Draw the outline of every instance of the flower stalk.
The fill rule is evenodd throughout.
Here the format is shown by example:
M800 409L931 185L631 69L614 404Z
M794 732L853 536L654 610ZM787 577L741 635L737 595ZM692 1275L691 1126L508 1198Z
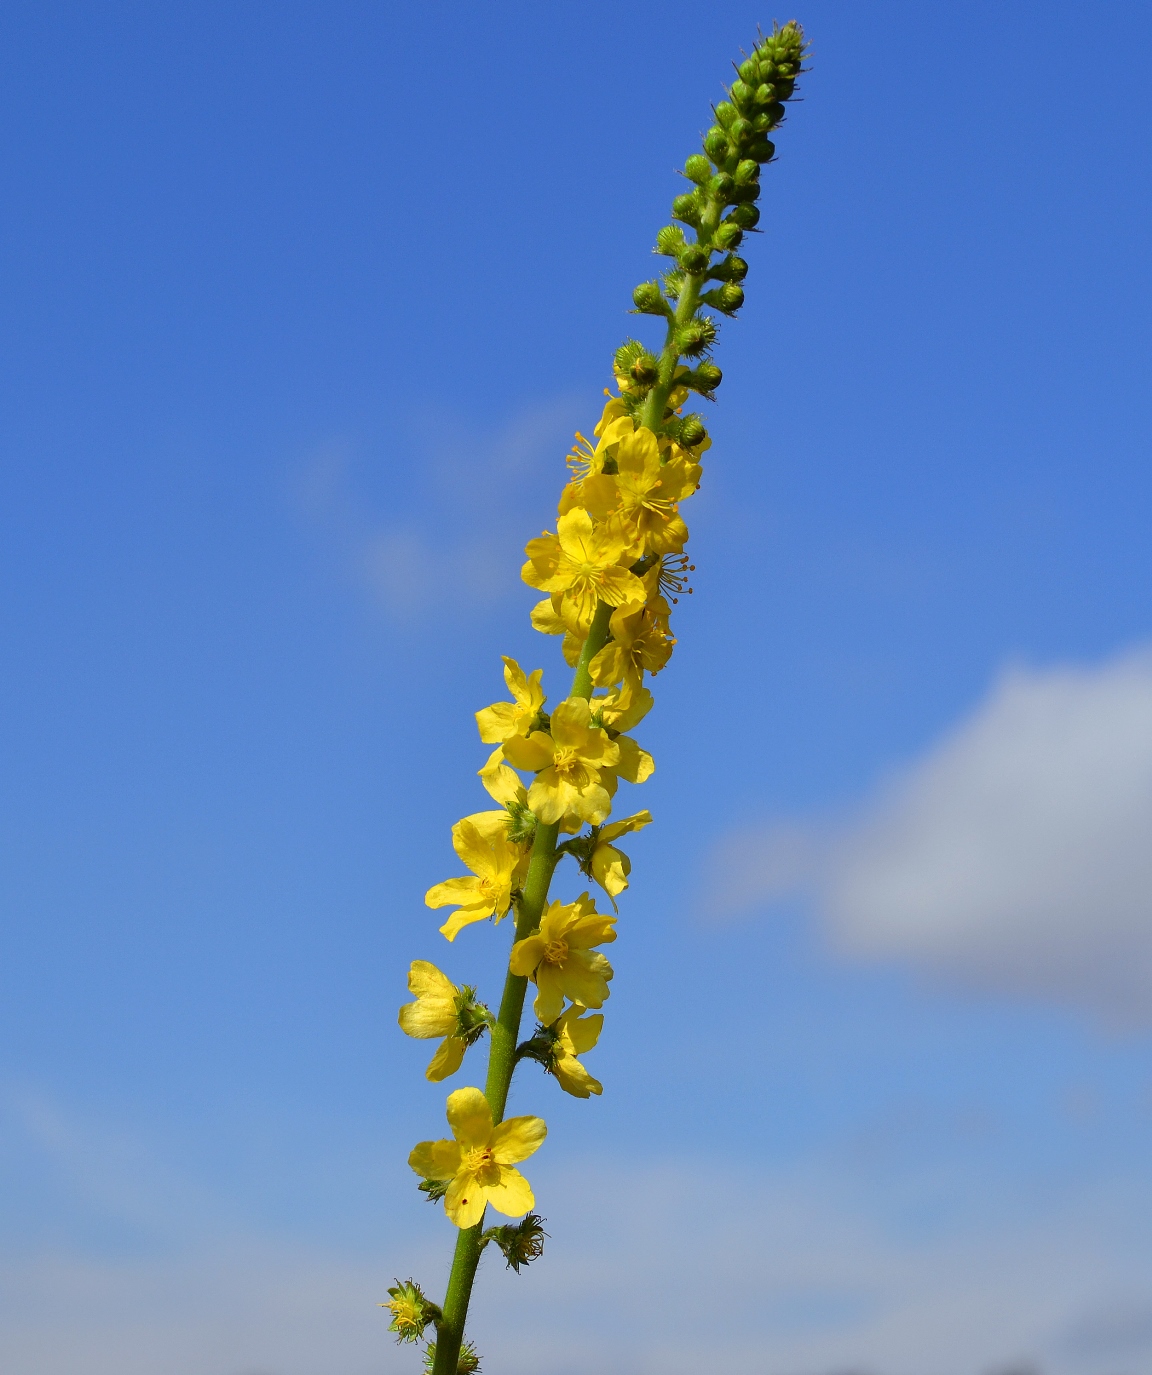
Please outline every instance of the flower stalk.
M608 824L619 784L641 785L654 770L653 760L630 735L653 704L645 679L662 671L673 650L670 615L692 567L683 551L689 535L679 507L697 488L709 438L701 416L683 411L691 393L712 401L723 375L711 358L722 318L738 314L748 264L735 252L757 223L760 168L775 156L769 134L779 125L806 55L802 30L793 22L774 28L741 63L698 153L687 159L683 174L694 188L674 198L672 223L658 233L655 252L673 261L661 280L641 283L632 294L637 314L662 317L666 332L658 355L631 339L614 356L615 384L591 441L578 434L554 529L529 542L522 580L546 595L531 614L535 629L562 638L562 652L573 673L569 694L547 711L540 669L529 674L505 657L505 680L512 698L476 713L481 740L495 748L478 775L499 809L467 816L453 827L453 847L470 874L434 885L425 899L431 907L454 907L440 931L450 941L472 924L514 914L510 959L496 1016L427 961L414 961L408 982L417 999L400 1010L400 1026L411 1036L444 1038L425 1074L434 1082L454 1074L485 1032L490 1038L484 1090L461 1087L447 1096L450 1137L418 1143L408 1159L429 1199L439 1200L458 1231L444 1302L438 1308L411 1280L389 1291L397 1339L411 1341L435 1326L424 1357L432 1375L473 1375L480 1362L464 1332L476 1271L486 1244L494 1241L515 1271L539 1258L545 1234L529 1182L516 1167L542 1144L547 1128L538 1116L504 1118L516 1065L534 1060L562 1090L585 1101L603 1090L580 1060L600 1037L613 968L599 947L616 940L616 916L600 913L588 891L568 903L551 898L553 876L566 854L615 903L629 881L631 863L614 842L652 821L647 810ZM520 1042L528 984L535 984L536 1033ZM483 1228L489 1207L522 1222Z

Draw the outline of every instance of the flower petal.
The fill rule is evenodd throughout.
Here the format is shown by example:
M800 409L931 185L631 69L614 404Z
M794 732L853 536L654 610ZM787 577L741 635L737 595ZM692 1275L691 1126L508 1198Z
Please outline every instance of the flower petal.
M541 1118L533 1116L521 1116L504 1120L492 1130L491 1147L495 1161L502 1165L515 1164L533 1155L547 1136L547 1126Z
M452 878L437 884L430 888L425 895L425 902L428 907L435 908L453 904L475 903L480 880L472 876Z
M551 764L554 756L554 747L551 737L540 731L534 731L528 737L514 736L507 740L503 746L504 758L516 768L537 773Z
M461 1159L461 1152L457 1142L445 1139L420 1142L411 1152L408 1161L411 1168L423 1178L443 1180L452 1178L459 1170Z
M511 972L520 977L530 977L542 960L545 941L540 934L533 934L515 943L512 948L509 966Z
M457 1072L462 1064L467 1044L462 1038L455 1036L447 1036L435 1053L425 1072L426 1079L432 1082L439 1082Z
M487 1196L487 1201L498 1211L509 1216L520 1216L532 1210L535 1202L532 1190L528 1182L520 1172L510 1166L505 1165L500 1168L500 1182L495 1185L487 1185L484 1191Z
M482 1219L486 1205L486 1191L475 1176L470 1173L459 1173L453 1179L444 1197L445 1211L452 1222L462 1229L474 1226Z
M492 1119L490 1107L483 1093L475 1086L456 1090L448 1096L446 1109L448 1121L454 1136L463 1148L487 1147L492 1134Z

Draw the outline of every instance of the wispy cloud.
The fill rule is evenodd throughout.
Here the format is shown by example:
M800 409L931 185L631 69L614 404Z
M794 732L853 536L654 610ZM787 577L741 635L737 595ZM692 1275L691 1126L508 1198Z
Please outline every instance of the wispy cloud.
M833 941L844 952L869 957L906 959L986 987L1069 1000L1112 1019L1152 1017L1152 651L1139 650L1098 666L1008 671L972 715L884 786L849 820L823 826L773 822L727 837L718 851L717 874L724 876L720 904L732 911L803 892L811 895Z
M520 588L518 552L551 511L563 471L563 460L576 427L590 425L587 398L561 397L522 409L500 428L486 434L447 415L424 414L413 418L404 479L391 484L388 510L358 490L349 446L333 442L315 453L298 478L300 506L347 568L393 620L408 621L437 606L466 611L486 608Z

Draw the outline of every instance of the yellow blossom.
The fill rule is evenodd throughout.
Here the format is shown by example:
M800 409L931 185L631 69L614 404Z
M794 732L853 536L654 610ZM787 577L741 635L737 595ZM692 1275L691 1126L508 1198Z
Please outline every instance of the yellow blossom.
M581 504L598 520L622 523L630 541L641 544L647 553L661 554L680 551L688 538L688 530L678 511L678 503L692 494L697 487L701 470L699 465L678 456L662 462L658 440L651 430L643 427L620 439L615 451L615 474L602 472L585 480L581 493Z
M497 813L481 813L460 821L452 829L453 847L461 860L472 871L473 877L449 879L430 888L425 897L426 904L433 908L457 904L458 908L440 929L450 942L465 925L492 917L498 922L509 910L512 890L525 857L523 848L507 839L507 815L502 819L503 831Z
M572 813L594 824L604 819L610 811L610 798L602 783L602 772L618 765L620 752L605 730L590 725L590 705L584 698L571 698L559 704L551 715L550 732L534 731L527 737L512 737L502 746L505 759L515 767L535 772L536 776L528 790L528 806L538 819L548 824L559 822L566 813Z
M485 743L492 744L502 742L514 735L526 735L537 717L546 699L541 687L542 670L536 669L527 677L516 661L508 656L503 656L505 681L514 700L510 702L497 702L475 714L481 739Z
M603 1085L591 1075L577 1057L593 1048L597 1042L603 1026L604 1014L597 1013L584 1016L585 1008L574 1004L558 1020L551 1029L555 1035L550 1068L563 1090L574 1096L586 1099L592 1094L601 1095Z
M586 636L573 634L568 628L560 611L562 600L561 594L553 594L536 604L530 615L531 622L534 628L543 634L552 635L558 634L563 635L562 654L569 666L574 668L578 662Z
M591 703L594 719L598 719L611 732L621 732L633 729L647 714L655 703L650 690L631 682L626 682L621 686L607 693L593 697Z
M544 912L538 931L515 943L511 951L510 968L513 974L534 979L538 989L534 1005L535 1014L542 1024L550 1025L561 1015L565 998L596 1010L601 1007L609 992L607 984L614 974L608 960L592 947L615 940L615 917L597 913L590 895L586 893L569 905L554 900Z
M483 767L477 773L484 787L495 800L503 804L516 803L527 805L527 793L518 775L504 761L503 749L499 747L491 754Z
M548 1133L544 1121L531 1115L512 1118L494 1126L489 1105L480 1089L469 1087L454 1091L447 1099L447 1117L454 1139L420 1142L409 1155L409 1166L423 1178L450 1182L443 1201L449 1218L462 1230L479 1223L489 1202L500 1213L515 1217L529 1212L535 1206L531 1186L514 1165L534 1154Z
M528 560L522 570L522 580L541 591L562 593L559 611L568 629L575 635L585 637L600 601L616 607L630 601L644 601L645 592L642 581L625 565L640 555L633 533L607 523L596 526L587 511L578 507L559 517L555 534L547 532L527 545Z
M627 855L615 848L612 842L625 834L637 831L651 823L652 818L649 811L645 810L597 829L591 854L588 862L590 875L608 894L613 900L628 886L631 863Z
M580 433L576 435L577 443L566 460L572 473L572 478L562 492L558 508L559 515L563 515L575 507L584 505L583 494L587 480L601 474L606 459L615 456L617 446L624 437L631 434L634 428L632 419L625 414L597 427L599 441L594 448Z
M409 991L416 995L416 1001L401 1007L398 1018L401 1029L409 1036L420 1039L444 1037L426 1071L426 1079L437 1083L459 1070L467 1047L479 1037L491 1020L486 1008L475 1002L475 990L471 988L459 989L434 965L426 961L413 961L408 976Z
M628 603L613 612L610 622L612 638L592 660L590 670L593 684L607 686L627 679L639 686L644 670L654 675L667 664L676 641L670 632L667 615L661 616L647 606Z

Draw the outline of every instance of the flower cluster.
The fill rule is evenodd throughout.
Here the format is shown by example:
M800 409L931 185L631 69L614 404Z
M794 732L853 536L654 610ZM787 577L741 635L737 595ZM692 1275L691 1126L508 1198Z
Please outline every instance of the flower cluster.
M635 288L636 312L664 319L665 339L658 354L629 339L613 357L615 383L590 439L579 434L569 455L554 527L527 543L521 578L541 595L530 616L535 630L556 638L573 676L570 690L549 708L540 667L527 672L512 658L503 658L508 697L475 713L481 743L490 748L477 777L497 807L466 816L452 827L452 846L466 873L437 882L425 895L429 908L449 909L439 931L449 943L477 922L497 925L511 913L514 930L498 1015L426 959L412 962L399 1024L410 1037L441 1040L425 1073L434 1082L453 1076L486 1032L490 1038L485 1088L459 1087L446 1099L450 1137L418 1143L408 1158L426 1197L439 1201L459 1232L444 1308L433 1306L411 1280L390 1290L394 1329L401 1340L416 1340L435 1325L425 1356L434 1375L469 1375L479 1361L463 1333L471 1287L482 1249L493 1241L516 1271L540 1257L545 1235L531 1186L516 1167L536 1152L548 1133L541 1117L503 1115L516 1065L535 1060L567 1095L586 1100L604 1091L580 1058L597 1046L614 971L602 948L616 941L617 900L630 884L631 861L616 843L652 822L647 809L612 819L621 782L639 786L652 776L656 763L633 735L654 704L649 681L667 667L675 649L671 610L689 587L685 504L700 487L704 455L712 444L700 416L684 410L692 393L713 400L722 375L711 358L721 321L741 308L747 265L735 252L758 219L759 169L775 155L768 134L779 124L804 58L800 26L788 23L760 40L715 112L715 123L683 170L693 188L673 201L674 222L658 233L655 252L674 261L663 277ZM614 910L602 913L588 890L566 899L550 895L554 872L565 857L604 894ZM530 985L537 1027L529 1040L518 1041ZM482 1229L487 1208L522 1222Z

